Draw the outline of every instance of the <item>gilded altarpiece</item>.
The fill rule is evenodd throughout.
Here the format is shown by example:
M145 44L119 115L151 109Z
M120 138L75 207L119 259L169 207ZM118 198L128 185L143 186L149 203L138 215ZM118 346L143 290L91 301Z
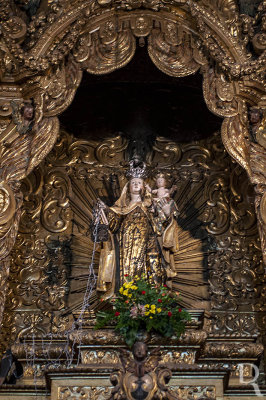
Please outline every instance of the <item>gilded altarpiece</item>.
M111 391L106 369L119 364L119 353L115 348L123 343L121 338L114 339L108 329L101 339L92 329L94 312L100 304L95 291L91 291L90 308L83 316L84 331L80 337L73 324L79 315L88 281L91 288L95 283L99 260L99 247L95 250L93 270L91 264L93 245L90 226L93 205L98 197L110 205L118 198L126 178L128 140L121 135L101 142L76 139L63 130L52 151L40 165L22 183L24 200L18 236L13 250L1 339L1 351L12 346L12 351L24 364L24 375L20 384L27 386L34 383L40 392L45 388L44 376L55 375L64 368L67 377L76 361L76 347L80 346L81 365L85 368L100 364L102 386L85 383L83 388L74 385L58 387L58 399L77 398L109 398ZM255 313L264 309L263 270L254 206L254 193L244 170L231 159L224 148L218 132L209 139L191 143L176 143L159 136L147 156L147 164L150 174L146 181L154 185L154 170L163 172L170 182L177 184L175 199L180 211L178 219L180 248L175 257L177 274L172 287L181 294L183 306L192 311L193 320L180 341L169 346L162 341L162 362L174 364L171 390L183 399L202 398L214 399L223 392L216 381L208 386L194 382L193 386L183 380L191 373L212 379L209 374L218 374L222 380L230 378L231 385L238 384L238 363L253 362L258 363L263 347L258 342L260 322ZM159 341L155 338L149 338L148 342L152 347ZM245 373L248 378L252 372L247 365Z
M145 46L152 61L163 72L177 79L200 71L203 78L203 98L211 112L223 118L221 133L215 133L209 140L184 144L158 137L146 160L150 173L148 183L154 185L152 172L156 169L166 174L170 184L175 183L178 189L174 198L181 211L179 218L180 251L174 255L178 273L173 283L174 289L182 294L183 306L191 310L193 320L179 341L160 342L162 353L162 363L171 367L172 375L169 391L184 399L227 399L240 393L238 364L247 362L259 365L265 339L265 278L260 254L265 255L266 200L265 189L265 74L265 2L257 2L252 14L245 13L245 1L223 0L153 0L149 1L117 0L74 0L33 2L12 0L0 2L1 19L0 44L0 261L0 318L3 326L0 343L2 353L8 346L24 366L24 376L13 389L13 397L39 395L50 399L83 398L105 399L110 396L110 374L119 366L118 349L125 344L108 329L101 333L91 330L95 310L100 305L94 291L90 298L91 309L84 314L84 334L75 329L87 283L95 283L99 258L99 248L95 249L94 265L91 269L92 242L89 236L92 204L98 196L110 205L119 195L125 181L127 141L121 135L99 142L77 140L59 129L59 116L71 103L85 71L97 75L109 73L126 65L133 58L137 45ZM9 387L1 386L0 397L5 399L11 392ZM150 348L157 346L159 337L148 337ZM251 371L246 363L245 376L250 377ZM73 367L78 359L80 367Z

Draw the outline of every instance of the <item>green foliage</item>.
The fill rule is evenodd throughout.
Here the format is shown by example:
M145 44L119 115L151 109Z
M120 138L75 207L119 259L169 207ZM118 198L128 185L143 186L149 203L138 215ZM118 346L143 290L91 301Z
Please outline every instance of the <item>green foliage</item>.
M178 302L181 299L176 294L170 293L166 285L159 287L146 281L144 278L137 277L133 278L126 276L127 280L120 289L117 297L112 300L112 310L104 312L100 310L96 316L96 322L95 329L99 329L111 323L115 325L115 329L119 334L123 336L127 344L131 347L136 340L139 331L144 330L151 332L155 332L165 337L170 337L174 335L178 337L185 331L185 322L191 319L190 314L179 307Z

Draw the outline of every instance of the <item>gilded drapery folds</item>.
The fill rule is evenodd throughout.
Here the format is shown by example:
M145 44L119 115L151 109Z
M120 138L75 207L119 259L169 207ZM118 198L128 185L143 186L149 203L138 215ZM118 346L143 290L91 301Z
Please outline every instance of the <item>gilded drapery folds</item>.
M249 117L250 109L255 106L263 113L266 107L263 83L263 67L265 63L265 25L264 21L265 3L261 3L254 17L240 15L235 1L189 0L167 1L163 0L141 1L124 0L116 1L110 0L49 2L34 10L27 10L11 0L1 2L2 29L0 36L0 74L1 78L0 99L0 150L1 154L0 175L0 251L1 265L0 286L4 289L8 275L9 255L16 237L21 212L22 198L20 183L46 156L55 144L59 129L57 116L69 106L79 85L83 70L95 74L104 74L126 65L134 55L137 41L147 37L149 55L157 67L165 73L177 78L188 75L200 70L203 76L203 95L209 110L225 119L222 125L222 137L224 145L229 153L246 171L255 188L256 198L255 203L261 240L262 251L265 257L265 219L265 131L263 114L258 125L255 129ZM25 115L26 103L31 104L33 113ZM0 318L3 310L4 294L2 290Z
M174 254L178 249L178 226L173 214L177 206L171 206L171 213L167 217L157 203L157 208L153 201L151 194L145 186L144 179L138 179L139 185L143 185L142 199L133 203L128 200L131 195L131 180L124 187L119 198L109 210L106 219L108 221L110 237L109 243L104 243L104 247L101 251L98 274L97 290L101 292L107 292L103 298L108 298L114 295L115 283L121 285L126 282L125 276L138 277L145 276L151 283L155 283L161 286L164 282L172 289L172 279L176 274L175 269ZM116 268L114 234L118 235L119 255L119 267L120 271Z

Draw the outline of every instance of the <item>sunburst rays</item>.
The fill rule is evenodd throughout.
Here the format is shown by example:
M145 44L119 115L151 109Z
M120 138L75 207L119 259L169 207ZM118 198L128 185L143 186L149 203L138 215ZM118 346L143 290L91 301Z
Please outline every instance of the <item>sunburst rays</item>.
M207 241L208 237L202 221L202 214L205 208L207 199L203 197L205 182L203 181L191 183L190 181L180 183L176 197L176 201L180 210L180 215L178 219L179 229L179 249L174 258L177 275L173 280L173 289L181 294L181 305L190 309L208 309L209 307L207 258L209 253Z
M174 257L177 275L173 280L173 290L180 293L181 297L180 304L188 309L209 309L208 295L207 258L208 253L206 243L207 235L200 217L205 207L206 201L202 196L204 192L204 182L193 183L186 181L179 185L175 198L180 210L180 215L178 219L179 227L179 248ZM72 192L70 200L73 213L73 232L71 248L72 250L72 263L70 280L69 305L69 310L76 311L82 306L83 296L87 286L87 282L90 277L89 267L92 261L92 256L94 245L90 236L90 223L92 216L92 207L98 196L101 191L99 188L99 182L94 179L79 179L71 177L72 187ZM96 275L98 271L99 255L100 246L96 245L93 263L93 268ZM92 307L97 306L97 295L94 289L92 293L91 302ZM109 200L109 204L113 199L113 195L111 192ZM103 181L108 180L108 175Z

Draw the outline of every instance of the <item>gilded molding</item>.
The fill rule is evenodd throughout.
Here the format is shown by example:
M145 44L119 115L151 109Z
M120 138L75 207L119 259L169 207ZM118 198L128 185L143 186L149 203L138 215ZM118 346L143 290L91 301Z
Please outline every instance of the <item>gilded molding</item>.
M259 5L257 15L253 18L239 15L235 1L229 0L222 2L185 0L176 2L159 0L145 1L123 0L119 2L100 0L91 2L87 1L66 2L62 5L50 2L44 11L40 9L31 21L19 5L10 6L9 2L1 2L3 21L0 37L0 74L2 81L0 96L1 108L0 142L1 146L0 181L0 257L3 271L0 286L4 287L8 275L7 258L14 244L20 219L22 200L20 183L47 155L55 144L59 129L58 115L69 106L79 85L84 69L97 75L110 72L128 63L134 54L137 40L147 37L150 57L159 69L172 76L185 76L200 70L203 75L203 94L208 108L214 113L224 118L222 129L222 138L227 151L247 172L256 192L256 209L263 253L266 257L265 222L265 139L261 128L253 142L249 136L250 124L247 110L254 105L265 111L265 102L263 98L263 68L265 64L265 24L259 25L265 9L264 1ZM35 115L27 121L12 109L12 103L18 106L31 100ZM62 228L53 225L45 216L54 205L52 201L43 210L42 218L53 233ZM241 291L241 280L245 273L233 272L234 290ZM102 154L102 162L108 158L108 150L99 147L98 154ZM220 232L227 227L226 216L219 226ZM66 182L61 181L62 191ZM59 206L64 203L63 194ZM216 289L219 298L219 282ZM120 143L122 155L124 144ZM246 45L252 45L252 51ZM80 142L80 150L84 144Z
M244 343L238 342L232 343L228 343L207 343L204 347L203 352L203 356L205 359L212 358L217 358L221 359L223 358L231 360L235 359L239 360L240 359L252 359L256 360L263 353L264 345L257 343Z

